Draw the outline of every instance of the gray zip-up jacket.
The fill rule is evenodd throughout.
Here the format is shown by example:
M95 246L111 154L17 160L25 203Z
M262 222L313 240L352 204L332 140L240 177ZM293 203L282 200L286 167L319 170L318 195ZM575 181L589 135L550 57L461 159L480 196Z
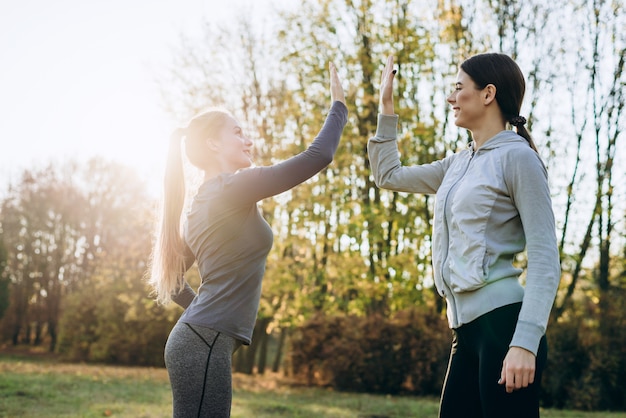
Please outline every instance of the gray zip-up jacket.
M405 167L400 164L397 142L397 116L379 115L376 135L368 142L368 153L375 182L378 187L398 191L431 194L436 194L433 237L433 268L437 290L447 300L447 314L450 327L457 328L496 308L521 301L522 306L515 332L510 345L524 348L536 354L540 339L544 335L560 278L560 265L555 232L555 224L545 167L536 152L529 147L526 140L512 131L503 131L489 140L475 152L472 147L432 163ZM526 248L528 260L524 288L519 281L522 270L513 265L514 257Z

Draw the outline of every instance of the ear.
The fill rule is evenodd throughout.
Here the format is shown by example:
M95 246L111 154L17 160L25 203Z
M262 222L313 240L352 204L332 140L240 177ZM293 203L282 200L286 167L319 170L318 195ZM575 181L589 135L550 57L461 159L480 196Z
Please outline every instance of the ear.
M495 85L491 84L488 84L483 90L483 101L485 106L489 105L490 104L494 101L495 101L496 95L496 89Z
M208 148L213 151L218 151L219 149L219 148L217 144L217 140L212 138L209 138L205 139L205 144L207 147Z

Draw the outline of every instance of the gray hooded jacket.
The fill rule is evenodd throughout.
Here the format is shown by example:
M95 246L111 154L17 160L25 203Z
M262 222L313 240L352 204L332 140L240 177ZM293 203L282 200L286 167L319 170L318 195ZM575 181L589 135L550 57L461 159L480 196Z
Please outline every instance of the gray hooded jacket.
M510 345L524 348L536 354L540 339L544 334L560 278L560 265L555 232L555 224L545 167L536 152L530 148L524 138L511 131L503 131L489 140L475 152L472 147L432 163L403 167L400 162L397 144L397 116L379 115L376 135L368 142L368 153L375 182L378 187L396 191L431 194L436 194L433 239L433 268L437 290L447 300L447 314L450 327L457 328L496 308L522 301L522 306L515 332ZM518 280L523 271L513 265L515 256L526 248L528 261L524 289Z

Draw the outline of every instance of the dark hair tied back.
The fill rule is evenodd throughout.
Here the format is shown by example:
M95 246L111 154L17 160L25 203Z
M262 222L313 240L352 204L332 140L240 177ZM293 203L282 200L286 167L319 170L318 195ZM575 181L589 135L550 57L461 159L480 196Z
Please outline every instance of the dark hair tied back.
M461 63L461 68L474 82L479 90L492 83L496 88L496 101L501 111L503 119L508 121L511 125L515 127L518 134L527 140L531 148L537 150L529 133L524 126L526 119L519 115L525 92L525 82L524 77L519 67L512 58L504 54L498 53L486 53L474 55Z
M519 115L510 119L509 123L514 126L517 127L519 127L525 125L527 121L525 117Z

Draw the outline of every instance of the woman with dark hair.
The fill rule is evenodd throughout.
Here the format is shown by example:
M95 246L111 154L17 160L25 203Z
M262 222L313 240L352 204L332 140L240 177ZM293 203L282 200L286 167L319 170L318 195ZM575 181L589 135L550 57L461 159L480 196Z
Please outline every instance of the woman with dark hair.
M547 354L545 331L560 278L560 265L555 232L555 224L546 170L524 125L526 121L520 114L525 88L524 77L516 63L505 54L489 53L473 56L461 64L454 90L447 99L453 110L456 125L470 131L472 140L467 149L431 163L405 167L400 164L396 139L398 118L394 113L393 94L393 58L389 57L382 76L379 118L376 135L368 142L368 152L375 181L378 187L399 191L436 195L433 235L433 268L436 287L440 295L446 299L448 323L453 330L452 350L442 393L439 416L443 418L530 418L539 416L539 385ZM514 265L515 255L525 250L527 254L525 286L520 285L519 278L523 271Z
M331 107L322 129L307 150L274 166L249 168L252 163L252 142L243 132L237 120L228 111L212 110L194 117L186 127L172 133L166 174L162 214L152 255L150 281L160 302L166 303L172 300L186 309L170 333L165 349L165 362L173 390L173 417L229 417L232 395L232 354L242 344L250 344L259 304L266 259L273 242L272 230L258 210L256 202L286 191L309 179L331 163L348 116L344 94L334 65L330 64ZM199 187L187 212L181 220L185 194L181 149L183 138L187 159L204 173L204 183ZM183 275L195 261L202 281L197 293L185 282Z

